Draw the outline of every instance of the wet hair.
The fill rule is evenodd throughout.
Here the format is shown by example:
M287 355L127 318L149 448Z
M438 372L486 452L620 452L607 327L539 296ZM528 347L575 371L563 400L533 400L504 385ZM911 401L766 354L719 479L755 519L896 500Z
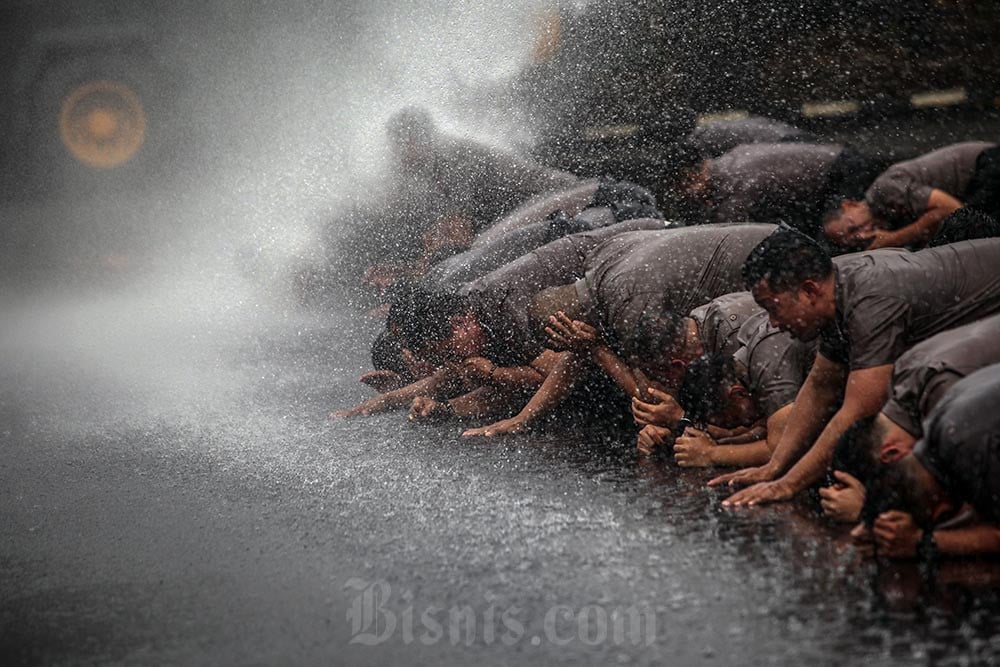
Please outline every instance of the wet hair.
M929 243L929 247L934 247L966 240L1000 237L1000 222L991 216L977 209L966 206L957 210L942 220L935 235Z
M899 461L887 464L878 463L877 467L864 484L865 490L865 498L860 515L861 519L868 527L872 526L879 515L890 510L911 511L909 499L912 497L908 492L911 482Z
M735 361L731 356L718 354L705 354L688 365L684 379L678 392L678 401L685 411L685 416L695 422L702 423L708 421L709 417L723 411L727 401L727 388L740 380Z
M628 358L646 360L661 358L665 353L671 353L677 346L684 332L683 324L685 317L674 311L664 311L654 314L647 312L642 313L635 325L632 336L620 343L622 351Z
M850 198L840 195L834 195L826 200L820 220L820 226L819 233L822 234L827 224L840 219L844 213L842 206L845 201L850 201Z
M387 370L395 372L405 380L413 380L412 375L403 356L403 346L400 341L398 335L387 329L379 334L372 343L371 356L374 370Z
M751 251L742 268L742 275L746 289L751 290L762 280L766 280L771 291L782 292L797 289L804 280L823 280L832 273L833 266L830 254L815 240L783 223Z
M659 165L660 178L674 190L678 190L689 176L700 168L706 157L693 142L682 140L665 147L663 163Z
M387 318L387 328L396 331L401 345L413 351L419 351L432 344L446 340L452 336L451 317L470 311L468 300L456 294L431 290L418 285L414 285L401 292L390 306Z
M847 428L840 438L834 451L831 468L849 473L867 486L866 480L874 474L881 463L880 458L881 443L884 433L884 429L878 426L877 415L863 418L856 421Z
M902 509L904 505L904 476L900 468L896 463L886 464L880 461L881 444L886 430L878 424L877 415L859 419L849 427L840 438L834 452L830 469L848 473L858 479L865 488L865 500L861 515L863 521L870 527L878 515L891 509Z

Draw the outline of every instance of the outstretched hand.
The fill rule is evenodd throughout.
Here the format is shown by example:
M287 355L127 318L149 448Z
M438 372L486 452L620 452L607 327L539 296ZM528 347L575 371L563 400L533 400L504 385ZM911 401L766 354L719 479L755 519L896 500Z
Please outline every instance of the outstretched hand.
M440 402L425 396L415 397L411 405L408 416L408 421L421 422L425 422L440 421L449 418L455 413L447 402Z
M669 428L673 428L684 415L683 409L671 395L649 386L646 391L651 400L647 402L632 397L631 407L634 420L639 426L655 425Z
M747 507L789 500L794 496L794 489L784 481L776 480L777 481L762 482L746 488L734 494L722 502L725 507Z
M405 383L399 374L390 370L378 370L365 373L359 379L360 382L367 385L379 393L386 393L402 387Z
M776 478L777 474L770 468L767 465L747 468L717 476L708 482L708 486L720 486L724 485L733 486L746 486L763 482L767 482Z
M521 419L516 417L503 420L490 425L466 430L462 433L462 437L490 437L515 434L525 431L528 427L526 423Z
M335 411L329 414L329 418L332 419L337 420L360 416L368 416L372 414L371 409L366 407L364 403L350 408Z
M549 317L549 325L544 328L548 341L549 346L556 351L569 351L581 355L589 354L590 350L601 342L600 336L596 328L580 320L573 320L562 311L558 312Z

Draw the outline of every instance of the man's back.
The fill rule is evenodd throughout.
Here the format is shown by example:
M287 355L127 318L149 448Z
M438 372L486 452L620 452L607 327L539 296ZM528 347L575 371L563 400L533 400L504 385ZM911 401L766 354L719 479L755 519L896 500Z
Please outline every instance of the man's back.
M1000 239L985 239L956 243L915 252L898 249L887 249L835 257L836 324L824 329L820 351L830 360L849 364L852 370L867 368L893 363L910 347L942 331L1000 312Z
M619 235L601 244L587 257L584 277L576 282L576 294L585 309L591 311L599 322L620 341L631 336L642 314L669 311L685 314L719 296L742 290L742 264L752 248L775 229L775 225L755 224L732 225L711 225L650 232L636 232Z
M988 520L1000 520L1000 413L997 409L997 398L1000 394L1000 365L993 365L974 373L953 386L928 417L925 437L915 446L914 455L956 499L967 502Z
M941 332L916 345L901 356L893 367L892 395L881 411L912 435L919 436L922 432L921 423L948 389L964 377L984 367L1000 362L1000 313L959 327Z
M718 221L771 220L786 216L789 212L815 205L815 199L826 195L831 169L844 148L837 144L776 143L740 145L710 163L709 170L714 203L714 218Z
M985 150L996 145L988 142L964 142L946 146L913 159L894 164L875 180L864 196L874 215L885 220L894 226L910 223L919 217L926 209L932 188L938 189L961 201L975 172L977 158Z

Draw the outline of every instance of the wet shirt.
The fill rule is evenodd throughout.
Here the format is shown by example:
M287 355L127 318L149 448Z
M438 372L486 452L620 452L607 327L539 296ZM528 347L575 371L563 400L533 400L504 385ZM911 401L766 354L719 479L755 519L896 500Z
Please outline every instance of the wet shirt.
M529 314L532 301L537 292L546 288L570 283L583 275L585 260L589 252L602 243L618 235L639 230L663 229L667 223L658 219L638 219L564 237L544 245L462 287L458 292L469 297L478 319L486 331L493 356L489 357L495 363L503 365L523 365L543 351L544 335L531 320Z
M922 434L922 422L949 388L964 377L981 368L1000 362L1000 315L994 315L981 320L940 333L916 345L900 357L894 365L890 399L882 409L883 413L908 432L919 438ZM1000 407L1000 395L996 403Z
M467 140L441 139L436 146L431 174L439 196L438 205L440 215L459 214L471 217L477 230L481 230L526 200L541 193L566 188L577 183L576 177L571 174L543 166L531 159Z
M544 351L542 331L537 331L529 316L529 310L532 294L527 294L514 289L495 288L471 293L468 296L473 311L486 336L487 349L484 356L498 366L518 366L527 365Z
M897 227L905 226L915 221L926 211L932 189L941 190L960 200L964 198L966 190L975 172L978 157L984 151L997 145L985 142L965 142L944 147L913 159L895 164L876 179L865 194L865 199L874 215Z
M738 292L724 295L692 310L689 316L696 322L701 343L705 354L714 354L733 355L740 346L738 338L739 331L748 318L762 311L749 292Z
M817 346L815 341L809 342L800 341L770 324L768 315L762 308L756 313L747 319L738 333L739 348L733 356L743 372L747 389L763 414L768 417L795 400L812 367Z
M697 148L703 155L711 157L719 156L740 145L759 143L778 143L798 140L809 136L806 132L789 124L759 116L751 116L741 119L713 121L696 128L688 137L688 142Z
M789 209L813 207L828 194L830 169L843 150L842 146L834 144L778 143L761 143L740 146L709 162L709 176L712 193L712 215L717 222L735 222L753 220L773 220L785 215Z
M717 297L743 289L741 274L742 265L752 248L773 231L775 225L713 225L621 234L598 246L586 259L584 277L575 283L576 294L580 302L614 345L619 345L633 335L643 313L654 315L666 312L687 313Z
M994 522L1000 520L1000 412L997 399L1000 394L1000 365L993 365L978 371L956 383L935 406L925 424L925 437L916 444L913 454L943 486L954 501L968 503L986 520Z
M834 257L836 315L834 323L821 332L820 352L831 361L846 365L852 370L869 368L894 363L906 350L938 333L982 318L1000 311L1000 238L961 242L914 252L898 249L885 249Z

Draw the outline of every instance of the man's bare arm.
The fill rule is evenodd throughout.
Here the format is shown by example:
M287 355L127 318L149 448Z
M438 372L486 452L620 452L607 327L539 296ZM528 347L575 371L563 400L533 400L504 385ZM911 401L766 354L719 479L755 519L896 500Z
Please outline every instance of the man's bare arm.
M605 345L601 345L593 348L591 352L591 358L629 397L642 398L640 386L632 370L615 352Z
M560 353L560 357L552 371L545 379L540 388L516 416L490 425L465 431L462 436L490 436L517 433L527 428L531 422L548 413L560 404L572 389L577 381L586 371L585 363L571 352Z
M869 249L875 249L881 247L902 247L910 245L924 245L934 236L942 220L955 211L962 207L962 202L944 191L937 189L933 189L929 198L927 208L923 214L915 221L899 229L879 233Z
M832 414L836 411L846 377L846 368L818 353L815 362L788 415L778 443L766 464L714 478L708 485L744 485L773 480L788 470L809 447L821 432Z
M432 375L405 386L399 389L376 396L350 408L333 412L329 417L337 419L358 416L364 416L406 407L418 396L435 396L444 386L449 386L458 379L450 369L441 368Z
M491 386L484 386L447 401L437 401L427 396L417 397L412 401L408 418L412 421L430 422L453 418L493 417L508 412L513 406L518 397L518 393Z
M877 367L852 371L849 376L843 404L826 426L809 451L780 478L752 486L733 495L724 503L730 505L752 505L788 499L823 478L828 468L838 441L845 431L857 420L877 413L887 400L892 373L892 364L887 364ZM792 429L790 424L786 431Z

